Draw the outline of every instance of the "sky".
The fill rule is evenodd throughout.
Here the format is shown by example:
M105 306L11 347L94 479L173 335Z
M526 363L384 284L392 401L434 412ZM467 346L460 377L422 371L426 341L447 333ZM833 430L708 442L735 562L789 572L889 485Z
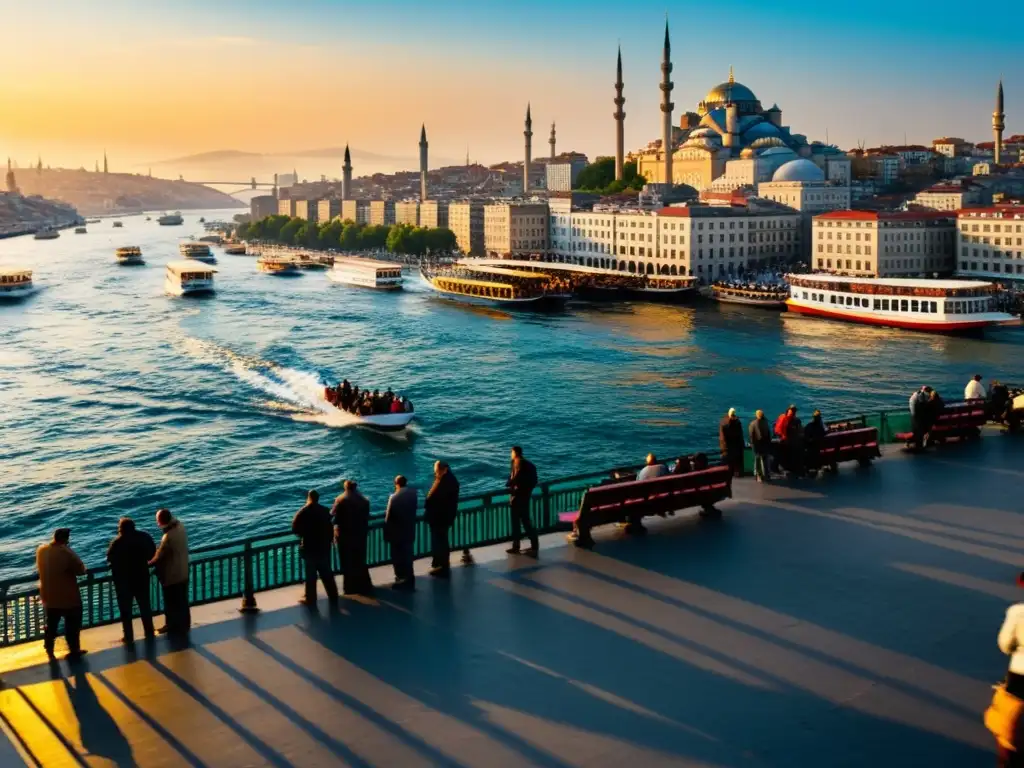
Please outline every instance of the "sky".
M1024 26L1009 23L995 31L987 18L945 0L836 0L826 5L788 0L718 0L712 3L589 0L361 0L215 0L0 0L0 154L11 154L22 165L40 155L47 166L90 167L107 150L113 170L170 175L172 168L157 161L216 150L280 154L350 144L356 152L389 156L390 161L366 159L356 176L383 164L415 166L420 125L426 123L433 167L466 158L488 163L522 158L524 109L532 103L535 155L546 153L550 121L557 122L558 148L605 156L614 152L613 89L616 44L621 44L624 64L627 152L660 136L659 93L661 44L667 10L673 44L675 120L734 68L736 80L750 87L766 107L777 102L793 131L847 148L885 143L927 143L942 134L989 141L996 82L1004 75L1008 134L1024 132ZM301 163L300 176L340 176L337 159L275 159L235 163L260 176Z

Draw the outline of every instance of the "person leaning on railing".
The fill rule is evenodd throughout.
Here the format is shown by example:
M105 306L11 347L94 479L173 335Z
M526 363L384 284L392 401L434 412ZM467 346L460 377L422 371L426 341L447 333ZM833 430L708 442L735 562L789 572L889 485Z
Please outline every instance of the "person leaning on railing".
M155 554L149 565L154 566L158 577L162 585L165 615L165 625L157 630L158 633L181 637L188 634L191 621L189 595L189 561L188 538L184 525L172 515L168 508L160 508L156 514L156 522L163 532L162 538Z
M80 647L80 634L82 622L82 604L77 577L85 574L86 569L83 562L69 546L70 528L59 528L54 532L52 541L39 547L36 554L36 566L39 577L40 598L45 612L44 648L49 660L54 661L54 647L59 625L63 619L66 640L69 651L66 659L71 662L77 662L85 652Z
M450 574L450 554L449 531L455 520L458 510L460 486L458 481L447 462L437 460L434 465L434 481L425 499L424 508L424 518L430 528L432 560L430 575L440 578L448 578Z
M343 576L343 590L345 594L372 595L373 587L367 564L367 541L370 513L370 504L367 498L358 491L357 482L346 479L343 483L344 492L337 497L331 510L336 540L340 557Z
M319 503L319 493L315 490L310 490L307 495L307 502L295 515L292 522L292 531L300 540L299 548L304 562L305 577L303 597L298 602L309 607L316 606L317 579L318 575L323 584L329 601L332 606L336 605L339 597L331 563L331 551L333 540L333 528L329 510Z

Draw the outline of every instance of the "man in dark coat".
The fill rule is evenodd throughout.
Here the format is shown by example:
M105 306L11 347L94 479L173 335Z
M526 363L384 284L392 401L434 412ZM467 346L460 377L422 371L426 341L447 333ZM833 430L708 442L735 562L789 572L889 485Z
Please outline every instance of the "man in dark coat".
M109 545L106 558L111 570L123 631L122 644L129 645L134 644L134 636L132 616L133 602L137 602L146 640L155 636L150 597L150 577L149 562L156 554L156 546L152 537L147 533L137 530L134 521L128 517L122 517L118 525L118 534Z
M305 592L299 603L312 607L316 605L317 577L322 581L330 604L337 604L338 592L331 564L331 548L333 537L333 527L329 510L319 503L319 493L315 490L309 490L307 497L307 502L295 515L292 522L292 531L300 540L300 551L303 558L305 570Z
M520 554L520 543L523 529L530 541L530 548L523 552L526 556L537 557L539 550L538 536L530 518L530 508L532 492L538 482L536 466L524 457L521 446L513 446L511 450L511 471L506 485L509 489L511 518L512 546L506 551L510 554Z
M720 423L719 432L719 440L722 457L735 477L743 476L745 438L742 424L734 408L730 408L727 414Z
M374 592L367 566L367 540L370 511L369 501L358 491L356 481L346 480L343 485L344 493L336 498L331 512L341 563L344 593L368 596Z
M750 442L754 455L754 472L757 482L764 482L770 479L769 459L772 453L772 432L771 427L763 411L759 409L755 413L755 419L749 424L748 429Z
M393 589L413 591L416 579L413 570L418 500L416 490L408 486L406 477L400 475L395 478L395 491L389 498L387 506L383 533L384 539L389 545L395 577Z
M434 467L434 481L425 499L425 519L431 531L432 565L430 575L445 579L450 576L450 555L449 530L453 524L457 514L460 489L460 484L446 462L436 461Z

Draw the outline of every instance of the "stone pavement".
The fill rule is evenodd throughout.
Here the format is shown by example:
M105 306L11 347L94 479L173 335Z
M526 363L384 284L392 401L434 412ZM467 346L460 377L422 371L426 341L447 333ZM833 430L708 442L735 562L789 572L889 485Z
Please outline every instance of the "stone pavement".
M114 645L120 628L93 630L83 637L91 652L78 669L41 663L39 644L0 651L0 765L77 766L625 766L987 766L993 764L993 743L980 721L991 687L1007 666L994 641L1006 606L1019 597L1013 578L1024 562L1024 513L1020 511L1021 440L993 433L973 445L951 446L929 457L904 457L894 447L871 470L845 466L837 476L762 487L743 480L722 522L702 522L689 515L656 522L645 539L628 539L608 530L592 553L565 547L560 537L548 537L539 562L488 551L475 568L456 568L449 583L423 578L412 596L380 589L377 600L346 600L338 613L295 606L298 588L260 596L261 615L239 618L233 604L200 608L190 647L173 651L163 640L132 655Z

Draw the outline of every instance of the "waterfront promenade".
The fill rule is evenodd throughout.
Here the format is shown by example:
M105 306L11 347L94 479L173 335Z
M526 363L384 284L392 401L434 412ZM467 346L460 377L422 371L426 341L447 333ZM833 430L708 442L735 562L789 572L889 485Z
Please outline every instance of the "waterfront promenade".
M262 614L239 618L235 601L199 607L190 648L174 650L162 640L132 656L116 645L119 626L87 631L82 643L92 651L78 669L47 666L38 642L0 651L1 765L87 766L622 766L987 766L994 762L992 741L980 722L993 683L1006 668L994 641L1006 606L1019 597L1013 580L1024 555L1024 517L1019 504L1021 443L992 430L979 442L911 457L888 445L885 458L866 471L845 465L838 476L763 486L739 480L722 522L704 523L689 515L656 522L643 540L600 529L593 553L566 547L561 536L545 537L540 560L508 559L501 548L479 550L477 566L455 569L450 583L419 578L415 595L379 590L377 600L345 600L337 614L295 606L298 586L259 595ZM378 584L390 580L390 569L376 570Z

